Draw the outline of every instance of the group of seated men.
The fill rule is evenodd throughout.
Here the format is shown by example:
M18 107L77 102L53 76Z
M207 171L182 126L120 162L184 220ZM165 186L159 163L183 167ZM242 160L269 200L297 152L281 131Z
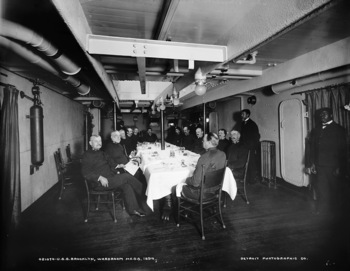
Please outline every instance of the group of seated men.
M128 127L124 129L120 129L119 131L121 138L121 143L125 148L127 155L130 155L132 151L136 151L137 143L145 142L149 142L153 143L157 141L158 139L156 135L152 132L152 128L150 126L142 135L139 133L139 129L137 127L135 128Z
M125 165L136 156L136 147L138 140L131 147L131 143L135 136L134 132L131 128L127 128L127 133L123 135L123 131L113 131L111 134L111 141L107 143L103 151L101 150L102 146L102 141L100 136L92 135L89 142L91 149L85 152L82 159L82 173L84 177L90 184L92 189L101 190L111 190L120 189L123 191L127 212L131 215L144 216L147 211L145 201L146 182L145 177L140 169L133 175L124 170ZM197 139L190 135L188 127L184 127L183 143L187 142L186 139L191 143L187 149L201 154L192 177L187 178L186 183L182 191L183 195L193 198L198 198L198 187L200 184L202 165L204 165L205 172L216 170L222 168L227 160L228 166L232 171L235 178L241 178L244 173L244 166L248 154L248 150L240 141L240 133L234 130L230 132L231 139L231 143L227 145L225 150L220 150L220 136L214 133L209 133L203 136L203 130L198 127L196 131ZM151 141L156 138L151 129L148 129L146 137L143 137L143 142L147 136ZM125 137L123 143L123 136Z

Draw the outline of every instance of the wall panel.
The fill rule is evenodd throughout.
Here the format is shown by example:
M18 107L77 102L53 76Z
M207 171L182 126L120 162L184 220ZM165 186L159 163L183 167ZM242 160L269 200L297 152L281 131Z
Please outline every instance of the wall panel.
M83 152L84 134L84 114L82 105L67 98L45 87L40 86L41 95L41 100L43 104L44 122L44 164L30 176L31 153L30 138L30 120L25 116L29 115L29 109L34 103L27 99L22 99L19 97L18 104L19 110L18 114L19 118L20 148L21 178L21 191L22 211L26 209L54 185L58 182L53 154L60 147L65 159L65 148L69 143L73 154L80 154ZM33 97L31 91L33 84L27 80L4 70L0 71L8 76L1 77L1 81L15 86L19 91L24 91L26 95ZM0 92L4 90L1 86Z

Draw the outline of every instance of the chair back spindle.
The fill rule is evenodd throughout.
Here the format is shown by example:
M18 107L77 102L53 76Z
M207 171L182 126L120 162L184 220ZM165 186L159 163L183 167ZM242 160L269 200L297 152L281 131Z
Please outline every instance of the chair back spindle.
M198 200L188 198L183 195L178 198L178 217L177 226L180 227L180 217L189 218L187 213L191 213L199 216L200 218L202 240L205 240L204 229L204 220L215 216L219 218L223 228L226 228L222 217L221 206L221 199L222 187L224 179L227 162L226 160L223 168L213 171L209 172L205 172L204 165L202 166L201 175L200 196ZM208 209L215 209L206 215L205 212Z

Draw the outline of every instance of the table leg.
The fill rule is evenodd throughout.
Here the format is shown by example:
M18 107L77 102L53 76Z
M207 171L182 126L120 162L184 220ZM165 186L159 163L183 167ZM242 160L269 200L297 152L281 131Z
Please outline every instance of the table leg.
M161 219L165 221L169 221L170 215L171 217L172 209L172 199L171 195L167 195L162 199L163 203L162 205L161 203Z

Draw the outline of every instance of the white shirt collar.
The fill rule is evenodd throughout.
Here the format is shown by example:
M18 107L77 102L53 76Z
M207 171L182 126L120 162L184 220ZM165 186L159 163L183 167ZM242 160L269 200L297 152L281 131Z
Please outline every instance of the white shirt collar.
M323 126L325 126L330 124L334 121L332 120L329 121L325 123L322 123Z

